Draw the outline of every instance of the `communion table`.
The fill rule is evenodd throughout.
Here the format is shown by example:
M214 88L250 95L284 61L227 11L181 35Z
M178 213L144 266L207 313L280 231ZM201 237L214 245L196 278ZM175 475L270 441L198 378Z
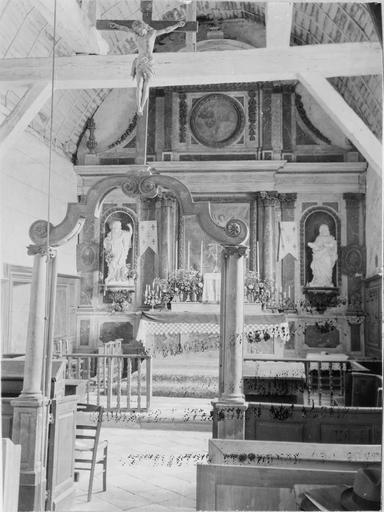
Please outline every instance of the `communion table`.
M173 355L187 351L193 351L197 352L218 349L219 345L219 329L220 315L212 313L193 313L187 312L179 313L168 311L162 312L142 312L136 339L143 344L148 354L162 353L164 355ZM289 339L289 327L284 314L271 314L245 315L244 335L246 340L245 347L245 353L254 352L247 347L259 344L265 349L265 344L269 342L273 354L274 341L278 339L283 343Z

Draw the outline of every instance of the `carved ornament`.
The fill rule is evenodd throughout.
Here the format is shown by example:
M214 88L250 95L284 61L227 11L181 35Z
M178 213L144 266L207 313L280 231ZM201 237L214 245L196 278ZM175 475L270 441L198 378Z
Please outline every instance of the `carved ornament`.
M351 244L341 248L341 269L342 273L350 277L355 277L356 274L363 274L365 265L365 247L355 244Z
M227 258L234 255L238 257L241 257L246 255L248 250L248 247L241 245L237 246L224 246L222 253L225 259L226 258Z

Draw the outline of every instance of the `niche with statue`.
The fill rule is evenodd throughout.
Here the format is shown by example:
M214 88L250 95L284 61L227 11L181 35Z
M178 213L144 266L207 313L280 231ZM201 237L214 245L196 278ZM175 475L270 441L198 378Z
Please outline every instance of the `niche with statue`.
M323 207L319 207L311 209L304 214L301 223L301 278L304 293L313 308L322 313L329 307L337 305L339 290L340 273L339 269L340 227L340 221L337 216L331 209Z
M129 305L133 302L136 286L137 270L136 272L137 260L138 226L137 218L135 212L125 207L118 207L107 210L104 214L101 220L100 239L100 252L101 258L100 265L101 271L100 275L102 283L104 302L112 303L112 306L115 311L124 311L129 309Z

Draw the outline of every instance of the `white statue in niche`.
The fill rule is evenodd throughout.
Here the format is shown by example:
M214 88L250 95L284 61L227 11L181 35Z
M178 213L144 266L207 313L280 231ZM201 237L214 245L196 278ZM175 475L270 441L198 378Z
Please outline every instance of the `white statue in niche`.
M332 274L333 268L337 260L337 243L334 236L330 234L328 225L322 224L319 229L319 234L314 242L309 242L308 245L312 250L312 260L311 267L313 274L313 278L308 287L334 287L332 279Z
M127 283L127 278L128 270L126 262L128 253L131 247L132 231L132 227L129 223L127 231L122 229L120 221L116 220L111 223L111 230L104 240L104 247L108 269L108 274L105 280L105 284L111 284L109 285Z

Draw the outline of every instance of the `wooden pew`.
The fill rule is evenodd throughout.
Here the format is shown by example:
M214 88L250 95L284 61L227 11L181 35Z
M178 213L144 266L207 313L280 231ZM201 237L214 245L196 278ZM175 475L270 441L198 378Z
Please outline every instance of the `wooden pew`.
M298 443L222 440L210 440L209 447L210 463L197 465L197 510L281 510L288 511L297 509L292 486L299 484L312 485L352 485L355 473L359 467L369 464L380 465L381 455L381 445L333 445Z
M295 405L249 402L245 418L245 439L254 440L263 440L295 442L356 444L377 444L381 442L382 430L382 409L377 407L366 408L354 407L330 407Z

